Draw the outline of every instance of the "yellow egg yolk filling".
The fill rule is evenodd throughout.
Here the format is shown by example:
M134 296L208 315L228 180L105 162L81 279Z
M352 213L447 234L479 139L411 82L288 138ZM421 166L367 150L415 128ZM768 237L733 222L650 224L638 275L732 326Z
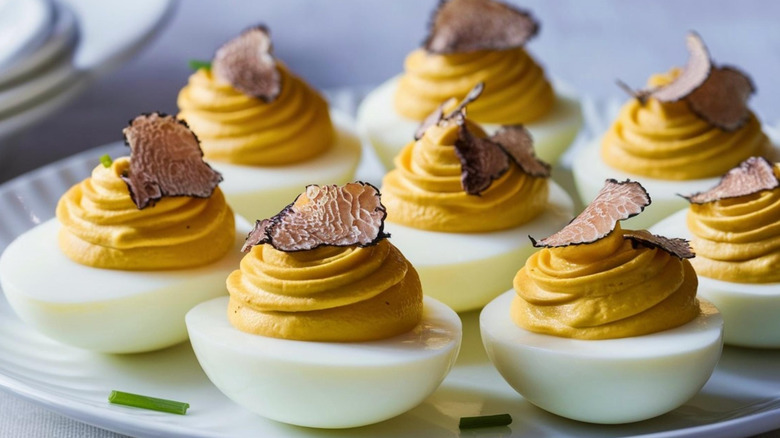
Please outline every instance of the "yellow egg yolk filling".
M60 198L56 208L56 216L62 225L58 239L61 250L75 262L92 267L125 270L156 270L186 268L208 264L221 258L233 247L235 240L234 216L218 187L209 198L179 197L163 197L154 205L141 210L132 202L128 187L120 176L129 169L129 157L117 158L108 169L101 164L94 168L91 177L72 187Z
M453 97L461 100L478 82L485 82L485 87L479 99L469 105L469 117L481 123L502 124L517 124L533 122L547 115L553 108L555 101L555 93L540 67L522 47L500 51L480 51L445 55L429 53L422 49L418 49L409 54L405 61L405 72L399 83L394 102L396 112L402 116L415 120L422 120L432 112L443 102Z
M188 84L180 92L178 98L179 118L185 120L198 137L207 160L211 160L243 165L274 166L301 162L312 158L328 150L334 142L334 130L329 113L328 105L322 96L297 77L289 72L284 65L278 64L282 87L280 95L270 103L241 93L228 84L217 80L208 69L200 69L190 76Z
M386 239L371 247L339 247L325 246L313 250L293 252L278 251L268 244L256 246L243 258L239 270L234 271L227 279L227 288L230 294L228 317L233 326L244 332L271 337L296 340L334 342L354 342L384 339L412 330L422 319L422 290L417 273L396 247Z
M557 248L545 248L532 255L514 279L514 287L517 294L511 303L510 316L518 326L533 332L580 339L612 339L653 333L683 325L699 316L700 308L696 295L698 280L691 264L664 251L640 246L635 249L630 241L623 237L619 225L610 235L593 243Z
M526 175L515 163L510 163L509 170L491 184L489 188L477 196L467 194L464 190L461 181L462 166L454 147L458 134L458 126L453 123L446 126L432 126L421 139L407 145L395 159L395 168L384 177L382 186L383 200L388 212L387 221L424 230L451 232L485 232L507 229L529 222L545 210L549 192L548 179ZM469 123L469 129L475 136L485 137L484 131L474 124Z
M756 116L752 112L745 125L734 131L728 132L710 124L696 115L684 100L676 102L661 102L651 98L643 105L636 99L632 99L623 106L617 118L602 139L601 156L605 163L615 168L632 174L667 180L688 180L720 176L750 156L769 156L772 152L772 144L764 133ZM674 69L668 73L651 76L648 84L651 88L665 85L679 75L679 69Z
M780 282L780 187L745 196L701 204L691 204L687 217L687 224L693 235L691 245L698 254L692 262L698 274L707 277L736 283L767 283ZM775 174L780 176L780 167L775 164Z

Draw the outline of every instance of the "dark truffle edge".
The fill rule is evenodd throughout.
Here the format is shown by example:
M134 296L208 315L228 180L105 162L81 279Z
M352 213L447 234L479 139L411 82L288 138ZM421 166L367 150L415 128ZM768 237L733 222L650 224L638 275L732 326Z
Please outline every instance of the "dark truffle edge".
M630 179L627 179L623 181L619 181L613 178L607 178L604 183L609 182L621 185L631 183L636 183L644 193L648 200L646 204L640 207L640 211L636 213L633 213L626 217L615 221L616 224L621 221L629 219L642 213L646 207L652 204L652 199L646 189L638 181L634 181ZM538 241L529 235L528 237L531 241L533 246L539 248L560 248L578 245L594 243L609 236L615 229L613 224L612 230L602 236L597 238L594 240L586 242L574 242L561 245L551 245L540 243L542 239ZM575 220L579 215L579 214L570 220L568 224L561 229L565 228ZM582 214L589 205L579 213Z
M262 220L256 220L255 227L249 232L242 248L242 252L248 252L255 246L265 244L269 244L275 249L284 252L296 252L313 250L324 246L341 247L349 247L353 246L364 247L376 246L381 241L392 236L388 233L384 233L385 222L387 215L386 207L381 203L381 192L377 187L370 183L362 181L353 181L355 183L371 187L376 191L375 196L379 198L379 205L375 211L381 211L382 215L376 237L371 241L365 244L358 243L348 244L337 244L319 243L311 248L301 249L282 249L276 246L271 235L274 228L280 225L284 216L290 213L294 204L303 194L307 188L316 184L311 184L306 186L303 193L299 194L294 201L286 206L277 214L267 219L269 223L265 228L266 238L258 241L258 243L247 246L247 241L256 228L264 221Z

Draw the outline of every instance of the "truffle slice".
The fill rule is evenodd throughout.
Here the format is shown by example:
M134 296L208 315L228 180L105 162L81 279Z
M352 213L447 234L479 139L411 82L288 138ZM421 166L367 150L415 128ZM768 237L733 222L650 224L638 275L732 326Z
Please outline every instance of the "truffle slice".
M500 2L489 0L451 0L440 3L433 15L431 28L423 46L428 52L441 54L460 53L482 50L502 50L523 46L529 39L537 34L539 29L538 24L528 12Z
M687 44L690 55L689 60L679 76L669 84L655 89L633 90L623 82L618 81L619 86L642 103L651 97L663 102L671 102L685 100L696 115L710 124L726 131L737 130L749 120L749 110L746 104L749 98L756 90L750 78L737 68L725 66L721 67L713 65L706 47L698 34L692 32L687 35Z
M753 194L761 191L774 189L780 186L780 181L774 172L774 165L764 157L750 157L738 166L728 171L716 186L707 191L683 197L693 204L701 204Z
M455 142L455 151L461 163L462 170L461 179L462 186L469 195L478 195L489 187L493 181L503 175L509 169L509 161L508 154L499 146L489 139L477 137L471 134L463 120L459 128L459 135Z
M277 69L275 60L272 54L272 45L269 30L264 26L260 25L249 29L226 43L217 50L212 63L212 70L215 76L231 85L239 91L247 95L258 98L267 103L276 99L281 91L281 77Z
M431 127L436 125L443 120L444 112L444 108L445 108L453 104L455 100L454 98L450 98L450 99L438 106L436 110L426 117L418 128L415 132L414 136L414 140L418 140L422 138L427 130Z
M184 196L209 198L223 177L203 161L199 141L186 123L171 116L155 112L150 114L143 114L130 121L130 125L123 130L125 141L131 150L129 171L121 177L128 187L131 198L139 209L152 205L164 196Z
M680 238L668 238L663 236L655 235L646 230L625 230L622 237L631 241L634 246L640 244L650 248L655 248L660 249L668 253L681 259L696 257L687 240Z
M669 102L678 101L686 97L697 88L701 86L708 78L712 69L712 65L708 51L701 38L696 32L690 32L686 38L686 44L690 55L687 63L677 78L667 85L651 91L650 96L662 102Z
M645 189L637 182L628 180L621 182L611 179L607 179L604 186L593 201L573 220L561 230L546 238L537 241L530 237L534 247L563 247L571 245L592 243L603 238L613 231L618 221L632 217L638 214L652 202Z
M430 127L465 117L465 110L468 105L478 99L484 89L484 82L479 82L471 89L460 103L451 111L444 116L444 110L448 107L452 106L456 98L450 98L439 106L436 110L426 117L415 133L414 139L418 140L423 137L425 133Z
M711 72L708 79L699 87L689 94L686 99L692 111L710 124L717 126L726 131L734 131L741 127L749 120L750 112L747 103L750 96L755 92L755 88L750 78L738 69L731 67L715 67Z
M357 245L363 247L373 245L390 236L383 231L386 210L381 202L379 190L369 183L357 182L339 186L323 186L311 185L289 205L276 215L263 221L258 220L244 243L242 251L247 252L255 245L268 243L278 250L289 252L309 250L322 246L348 246Z
M547 163L537 158L533 146L533 140L530 132L521 125L514 125L510 126L504 126L489 138L495 143L517 164L524 173L536 177L549 177L551 173L551 166Z

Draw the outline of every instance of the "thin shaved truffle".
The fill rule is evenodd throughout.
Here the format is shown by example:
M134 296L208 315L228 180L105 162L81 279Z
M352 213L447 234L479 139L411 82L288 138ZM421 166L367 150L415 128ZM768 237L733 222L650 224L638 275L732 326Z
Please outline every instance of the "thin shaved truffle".
M419 140L423 137L425 133L430 127L438 125L440 121L442 121L444 114L444 108L451 105L456 99L452 98L438 106L436 110L426 117L416 131L414 137L415 140Z
M281 251L289 252L309 250L322 246L370 246L389 236L383 230L386 211L381 202L379 190L369 183L357 182L339 186L323 186L311 185L288 206L278 214L268 219L258 220L244 243L242 251L248 252L253 246L266 243Z
M529 12L500 2L489 0L448 0L440 3L433 16L431 28L424 44L425 49L432 53L444 54L469 52L481 50L503 50L523 46L527 41L538 33L539 26Z
M272 45L269 30L263 25L248 29L237 37L227 42L217 50L212 63L212 70L215 76L231 85L237 90L247 95L258 98L266 102L271 102L277 98L281 91L281 77L272 54Z
M645 189L637 182L628 180L621 182L611 179L607 179L604 186L593 201L573 220L561 230L552 235L537 242L532 236L530 239L535 247L563 247L571 245L592 243L605 237L613 231L618 221L630 218L642 212L644 208L652 203L650 197Z
M651 92L650 95L659 101L670 102L681 100L703 84L708 78L712 69L712 65L709 53L701 37L696 32L690 32L686 38L686 44L690 55L686 65L678 76L670 83Z
M479 98L484 89L484 82L479 82L471 89L460 103L451 111L444 116L444 109L451 106L454 102L456 98L451 98L444 102L432 113L424 120L415 133L415 141L423 137L425 133L430 127L453 121L455 119L462 119L465 115L465 110L468 105Z
M139 209L152 205L164 196L184 196L209 198L223 177L203 161L199 141L186 123L171 116L155 112L138 116L123 131L125 141L131 150L129 171L121 177L128 187L131 198Z
M691 31L687 37L687 44L690 56L685 68L671 83L654 89L640 90L633 90L622 82L618 81L619 86L643 104L651 97L663 102L671 102L685 100L696 115L710 124L726 131L735 131L748 122L750 113L747 104L749 98L756 90L751 80L745 73L734 67L718 67L713 64L708 51L699 35Z
M680 238L668 238L663 236L655 235L646 230L625 230L622 237L631 241L633 245L639 244L653 249L657 248L681 259L696 257L687 240Z
M717 67L712 70L708 79L698 88L685 98L691 110L704 120L727 131L733 131L739 129L749 120L750 112L747 103L750 96L755 92L755 88L750 78L738 69L731 67Z
M716 186L707 191L683 197L693 204L702 204L732 198L754 194L766 190L770 190L780 187L780 181L774 172L774 166L764 157L750 157L739 165L727 172Z
M547 163L537 158L533 146L533 139L529 131L521 125L514 125L510 126L504 126L489 139L500 146L504 151L520 168L526 174L537 177L549 177L551 173L551 166Z
M462 186L469 195L478 195L488 188L494 180L503 175L509 169L509 158L507 153L495 143L488 139L473 136L464 123L459 126L459 135L455 142L455 151L461 163L462 171L461 180Z

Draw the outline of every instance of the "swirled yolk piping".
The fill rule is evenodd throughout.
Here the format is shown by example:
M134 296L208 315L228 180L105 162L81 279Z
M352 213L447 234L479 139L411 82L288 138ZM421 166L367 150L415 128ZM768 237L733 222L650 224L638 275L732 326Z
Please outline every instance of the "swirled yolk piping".
M692 262L699 275L731 282L744 283L767 283L780 282L780 187L749 195L702 204L691 204L687 217L687 224L693 235L691 244L698 255ZM776 164L774 172L780 176L780 168Z
M511 317L517 325L533 332L580 339L608 339L635 336L657 332L682 325L694 319L701 312L696 295L698 280L691 264L662 250L643 247L633 248L632 243L623 238L619 225L610 235L593 243L559 248L545 248L532 255L514 279L514 287L517 294L513 300L510 311Z
M462 164L456 154L454 145L458 135L458 126L454 123L447 126L432 126L421 139L406 146L396 158L395 168L384 177L382 186L383 200L388 212L388 221L419 229L449 232L485 232L511 228L528 222L543 212L546 207L549 190L548 181L544 178L532 177L522 172L513 162L509 170L491 184L489 188L477 196L466 194L461 183ZM469 130L477 136L485 137L484 131L476 125L469 123Z
M371 247L340 247L326 246L307 251L291 252L278 251L269 245L255 246L242 260L239 270L234 271L227 279L227 288L230 294L228 317L233 326L247 333L279 338L310 341L351 342L384 339L409 331L419 323L422 317L422 290L417 273L396 247L385 239Z
M200 140L206 159L236 164L265 166L289 164L308 160L328 150L334 142L334 131L326 101L315 91L300 79L289 72L285 66L278 64L282 86L281 94L271 103L244 94L216 79L208 69L200 69L190 76L188 85L181 90L178 97L179 118L185 120Z
M480 51L446 55L434 54L418 49L408 55L405 62L405 72L400 80L394 102L396 112L409 119L422 120L431 113L443 102L453 97L461 100L479 82L485 82L485 88L479 99L469 105L469 117L481 123L502 124L519 124L532 122L545 116L550 112L555 102L555 93L540 67L522 47L503 51Z
M685 101L663 102L650 98L643 106L638 99L632 99L623 106L618 117L602 139L601 157L608 165L632 174L667 180L688 180L720 176L751 156L770 156L772 145L768 138L762 131L760 123L752 112L746 124L735 131L727 132L706 122L693 113ZM680 74L677 68L667 73L652 76L649 81L650 88L667 84Z
M120 177L129 167L129 157L115 159L109 169L99 164L92 172L92 176L70 188L57 203L56 216L62 225L58 236L60 249L73 261L92 267L125 270L156 270L186 268L207 264L223 257L234 244L235 236L234 216L218 187L209 198L177 197L163 197L154 206L139 210L131 199L127 185Z

